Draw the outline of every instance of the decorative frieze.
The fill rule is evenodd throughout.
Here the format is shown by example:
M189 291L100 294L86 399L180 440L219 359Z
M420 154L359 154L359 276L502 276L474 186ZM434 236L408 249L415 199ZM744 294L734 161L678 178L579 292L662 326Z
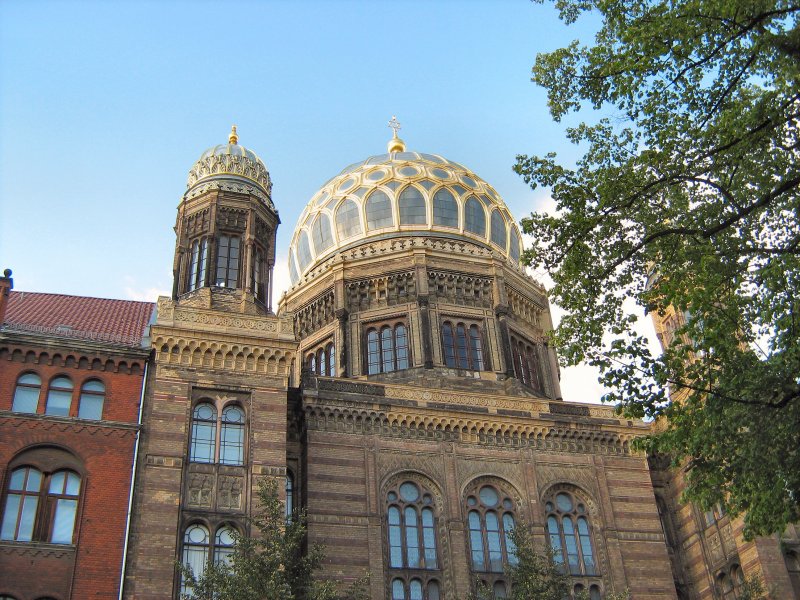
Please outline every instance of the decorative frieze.
M429 270L427 274L430 296L437 301L464 306L469 306L485 308L491 308L493 299L492 292L493 278L439 270Z
M416 287L416 282L413 271L397 273L355 281L348 283L346 289L348 309L350 313L369 309L404 304L415 300L417 292Z
M301 338L306 336L334 321L335 317L335 306L333 290L329 290L324 293L302 307L295 312L294 321L296 334Z

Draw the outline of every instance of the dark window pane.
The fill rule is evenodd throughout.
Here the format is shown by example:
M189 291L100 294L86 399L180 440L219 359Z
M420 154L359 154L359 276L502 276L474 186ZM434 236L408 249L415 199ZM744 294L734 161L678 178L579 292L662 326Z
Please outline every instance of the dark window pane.
M491 241L504 249L506 248L507 239L506 224L504 219L499 210L494 210L491 215Z
M445 322L442 327L443 348L446 365L451 368L455 368L456 365L454 340L452 327L449 322Z
M297 248L297 255L300 271L304 271L309 265L312 259L308 237L305 231L302 231L298 237Z
M440 189L434 196L433 205L433 212L434 224L457 228L458 226L458 206L456 201L448 190L444 189Z
M368 374L375 374L380 372L380 348L378 336L378 332L373 329L368 332L367 337L367 348Z
M481 236L486 236L486 215L483 207L479 201L474 197L470 197L465 204L465 230Z
M368 198L366 204L367 228L368 231L392 226L394 224L391 201L387 195L383 192L378 190L373 192Z
M459 368L465 369L469 369L469 364L467 350L467 344L466 331L463 324L459 323L456 329L456 348L457 364Z
M409 186L403 190L399 198L400 221L400 225L427 224L426 203L420 191L413 186Z
M397 370L403 370L408 368L408 343L405 325L400 324L395 327L395 345Z
M320 213L317 217L312 227L312 234L316 253L318 254L326 250L333 244L333 240L329 218L324 213Z
M343 202L336 211L336 222L337 232L340 240L358 234L362 231L358 207L353 200L348 199Z

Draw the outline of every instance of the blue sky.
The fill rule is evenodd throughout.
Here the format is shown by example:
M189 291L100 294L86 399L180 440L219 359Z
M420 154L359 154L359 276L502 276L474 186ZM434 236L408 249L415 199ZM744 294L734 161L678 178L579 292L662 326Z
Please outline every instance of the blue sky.
M565 28L552 5L516 1L340 2L100 2L3 0L0 7L0 265L14 270L15 289L150 300L171 288L175 209L186 187L186 173L205 148L226 141L231 124L237 124L241 143L263 158L274 182L273 198L283 222L278 235L280 270L297 217L318 187L348 164L382 152L391 134L386 122L395 114L402 125L401 136L411 150L440 154L469 167L498 190L517 219L548 204L547 193L530 190L512 170L516 155L555 152L572 160L577 150L565 141L564 125L551 122L544 92L529 81L536 54L563 46L576 37L590 42L587 26ZM593 385L575 393L574 400L596 400L600 388ZM593 376L575 376L588 386Z

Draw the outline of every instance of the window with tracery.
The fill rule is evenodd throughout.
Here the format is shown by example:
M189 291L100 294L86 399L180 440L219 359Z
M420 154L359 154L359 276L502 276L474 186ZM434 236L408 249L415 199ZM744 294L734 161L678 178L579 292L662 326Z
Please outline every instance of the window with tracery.
M572 493L565 491L559 491L547 499L545 503L547 533L556 563L561 564L570 575L597 576L598 572L592 539L589 518L585 503Z
M717 591L723 600L735 600L741 595L744 582L744 575L739 563L733 563L717 572L716 583Z
M186 286L186 291L191 291L206 286L206 279L208 255L208 240L204 238L200 240L193 241L190 248L189 267L189 271Z
M433 494L426 488L414 481L404 480L391 487L386 494L387 509L386 523L389 569L391 580L391 600L439 600L441 592L440 585L441 575L437 544L437 517Z
M457 228L459 224L459 209L458 204L449 190L442 188L435 193L433 200L433 216L434 224L449 227Z
M407 186L401 193L398 200L401 225L427 224L427 204L421 193L415 186Z
M192 574L196 579L200 578L212 560L214 564L230 564L230 559L238 532L231 524L222 524L216 529L213 540L207 526L201 523L194 523L185 528L182 541L181 565L190 569ZM190 597L194 596L191 583L182 575L180 593Z
M514 364L514 370L516 378L525 385L542 394L544 393L538 348L533 344L512 336L511 338L512 356Z
M375 374L407 369L409 365L409 356L408 333L405 324L398 323L393 325L386 325L379 327L372 327L366 330L366 352L367 374Z
M366 211L367 231L393 226L394 222L393 210L391 201L385 193L379 190L374 190L367 199L365 206Z
M244 444L245 414L242 408L234 404L227 404L219 415L215 405L209 402L200 402L195 407L193 411L190 451L190 461L202 463L216 463L228 465L244 465Z
M462 322L454 323L446 320L442 325L442 344L445 363L448 367L479 371L484 370L483 345L481 331L477 324L466 324Z

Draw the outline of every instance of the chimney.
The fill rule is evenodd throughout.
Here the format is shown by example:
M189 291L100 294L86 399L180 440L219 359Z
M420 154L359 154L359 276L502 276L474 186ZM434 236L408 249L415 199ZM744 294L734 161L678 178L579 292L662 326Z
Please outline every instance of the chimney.
M9 297L9 293L13 286L12 272L11 269L5 269L1 278L0 276L0 325L4 324L5 314Z

